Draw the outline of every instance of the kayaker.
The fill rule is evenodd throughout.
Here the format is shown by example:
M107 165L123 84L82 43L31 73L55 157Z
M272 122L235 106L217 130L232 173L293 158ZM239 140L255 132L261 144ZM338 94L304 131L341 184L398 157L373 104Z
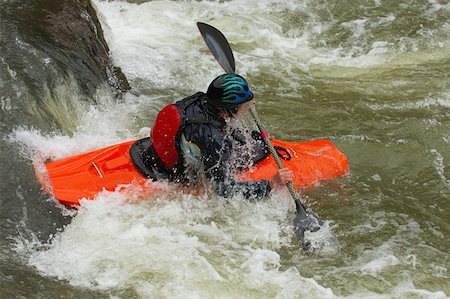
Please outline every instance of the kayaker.
M237 150L236 143L237 138L235 132L230 132L228 126L229 120L245 112L250 105L254 105L253 94L244 78L237 74L232 73L221 75L214 79L208 87L207 93L200 92L165 107L158 114L150 134L151 147L148 154L150 158L147 162L148 167L152 167L159 173L170 180L188 182L192 181L200 170L204 170L205 176L213 181L216 192L222 196L229 196L240 191L247 198L262 197L267 196L271 189L280 188L293 179L293 173L287 169L280 170L270 180L250 181L236 181L233 169L232 157L233 150Z

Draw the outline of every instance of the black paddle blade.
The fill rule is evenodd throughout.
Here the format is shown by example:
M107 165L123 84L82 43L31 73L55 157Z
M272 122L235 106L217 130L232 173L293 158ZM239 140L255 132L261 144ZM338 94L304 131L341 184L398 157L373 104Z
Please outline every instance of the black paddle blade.
M227 73L235 73L235 62L232 50L227 40L223 34L219 30L212 26L198 21L197 25L202 36L206 44L215 58L225 71Z
M294 228L297 238L301 243L304 250L308 250L311 245L310 241L304 240L304 235L305 231L315 232L320 229L323 223L318 217L318 216L313 213L309 210L303 210L301 211L297 211L296 215L294 219Z

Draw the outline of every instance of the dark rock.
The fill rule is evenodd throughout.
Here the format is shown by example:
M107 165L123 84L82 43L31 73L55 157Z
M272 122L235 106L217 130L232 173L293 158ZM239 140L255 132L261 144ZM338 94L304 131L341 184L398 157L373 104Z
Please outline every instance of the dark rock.
M5 48L0 43L0 48L6 57L3 58L13 70L20 75L24 74L30 77L29 84L39 80L40 73L29 71L29 62L33 63L35 68L46 68L39 65L39 61L33 61L32 56L48 56L55 65L57 72L69 73L74 76L83 92L92 95L97 87L103 82L108 82L117 96L130 89L127 79L120 69L112 64L109 54L109 48L104 38L102 29L96 11L89 0L13 0L7 0L0 5L0 19L3 19L0 29ZM20 52L21 57L10 57ZM20 59L28 62L21 65Z

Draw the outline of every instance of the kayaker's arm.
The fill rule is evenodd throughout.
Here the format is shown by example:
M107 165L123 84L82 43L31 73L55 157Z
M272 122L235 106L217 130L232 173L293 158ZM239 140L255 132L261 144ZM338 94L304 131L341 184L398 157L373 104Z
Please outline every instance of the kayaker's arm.
M269 180L249 181L236 181L233 169L233 162L229 159L229 155L224 149L215 157L210 156L205 159L205 169L207 177L212 179L217 193L221 196L228 197L234 195L232 194L241 193L246 198L262 198L268 196L271 189Z
M249 181L236 181L235 176L235 166L231 160L231 153L232 147L231 142L228 136L224 136L223 133L216 129L208 126L203 126L194 132L201 132L201 134L194 136L190 136L191 142L197 144L201 151L202 160L206 176L213 181L216 192L221 196L228 197L240 192L246 198L262 198L268 195L271 190L269 180ZM191 135L189 131L186 135Z
M217 193L221 196L226 197L232 196L234 194L240 193L246 198L262 198L268 196L271 190L269 181L265 180L253 181L237 181L233 178L223 178L222 175L215 172L213 181L215 185L215 189Z
M236 181L234 177L236 165L233 165L233 161L231 158L231 146L226 144L231 141L225 137L221 149L213 152L220 153L216 158L206 157L205 161L213 161L217 160L217 162L208 167L206 162L205 166L206 174L213 179L218 194L225 197L238 193L243 194L245 198L262 198L267 196L272 189L279 189L284 187L287 182L291 182L293 179L293 172L286 168L278 170L278 172L269 180L247 181Z

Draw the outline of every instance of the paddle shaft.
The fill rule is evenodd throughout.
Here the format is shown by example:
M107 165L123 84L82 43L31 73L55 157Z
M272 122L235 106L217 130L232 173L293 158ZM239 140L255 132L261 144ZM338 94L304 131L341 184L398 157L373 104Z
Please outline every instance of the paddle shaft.
M252 105L249 109L251 114L259 129L263 139L266 143L268 147L269 151L274 159L279 169L283 169L284 167L270 139L268 134L263 125L259 119L258 115L254 106ZM296 206L297 212L306 215L305 207L303 205L300 201L295 190L294 190L292 182L287 182L286 185Z
M197 24L203 38L212 54L218 62L227 73L235 73L235 62L232 50L226 38L219 30L212 26L204 23L198 22ZM292 182L288 182L286 185L296 205L297 215L294 220L294 224L297 236L303 244L304 232L306 223L305 221L309 219L311 214L306 212L306 209L301 202L296 193L293 187ZM277 165L280 169L284 168L273 145L269 138L268 134L264 127L260 121L254 106L250 106L250 111L261 133L263 138L267 145ZM320 223L320 221L316 216L314 218Z

